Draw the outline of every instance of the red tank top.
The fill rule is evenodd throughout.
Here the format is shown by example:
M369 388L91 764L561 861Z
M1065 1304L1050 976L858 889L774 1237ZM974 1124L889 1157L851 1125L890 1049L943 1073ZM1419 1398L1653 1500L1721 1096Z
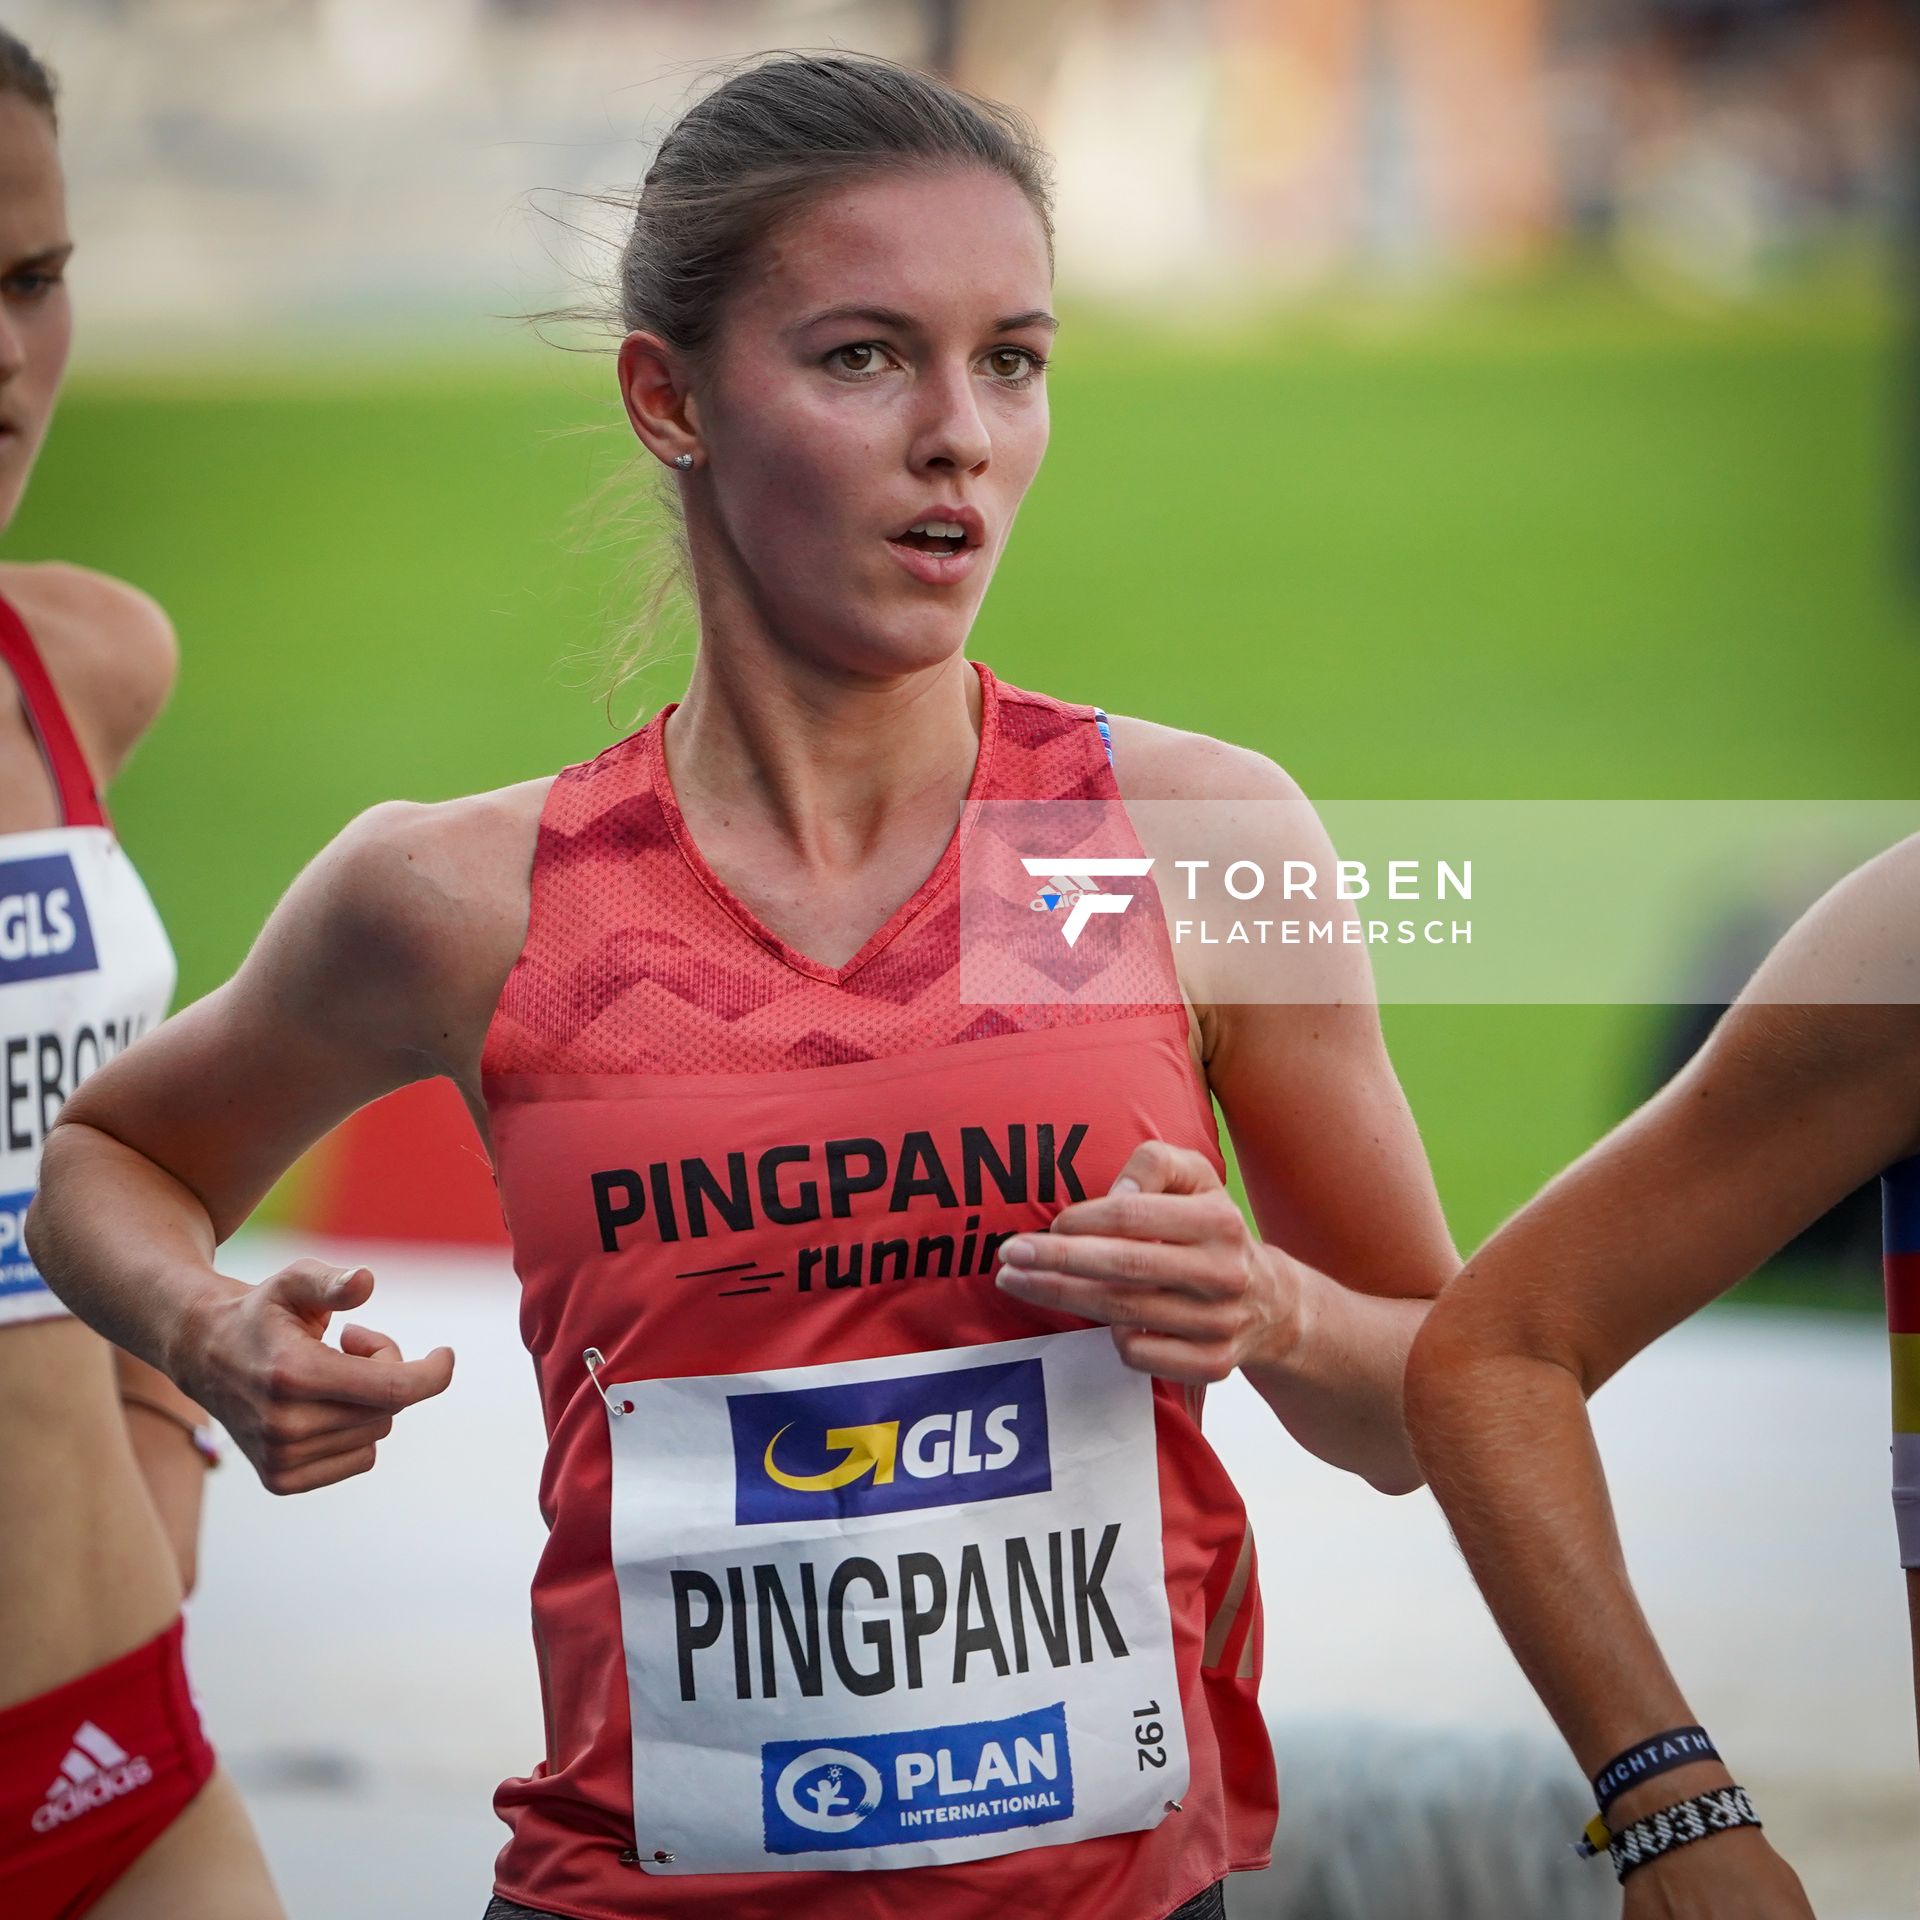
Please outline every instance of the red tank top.
M483 1053L484 1098L549 1438L540 1498L551 1533L532 1586L548 1750L531 1775L502 1784L495 1805L511 1830L496 1882L509 1899L587 1920L648 1913L718 1920L876 1920L910 1911L933 1920L1044 1910L1060 1920L1156 1920L1224 1874L1266 1863L1278 1802L1258 1696L1261 1618L1252 1537L1241 1500L1200 1431L1200 1394L1137 1376L1148 1493L1157 1485L1169 1696L1132 1702L1123 1628L1100 1590L1113 1535L1063 1519L1026 1542L1012 1520L1111 1465L1097 1442L1066 1463L1077 1406L1029 1404L1042 1362L1111 1363L1106 1333L1007 1297L991 1281L997 1244L1109 1185L1136 1144L1154 1136L1221 1156L1158 913L1117 916L1131 938L1076 947L1083 968L1130 968L1126 995L1012 1007L960 1000L958 865L988 800L1106 800L1133 850L1095 709L1008 687L975 662L984 698L977 762L959 827L927 880L842 967L791 949L729 893L687 834L663 761L663 711L638 733L554 781L537 836L528 938L501 994ZM763 1742L764 1778L733 1838L765 1867L709 1871L655 1843L707 1777L698 1740L653 1724L652 1685L715 1716L795 1713L794 1739ZM693 1453L663 1452L657 1469L620 1464L673 1428L675 1398L732 1433L741 1479L688 1497L653 1570L672 1609L646 1617L643 1574L619 1559L629 1510L670 1508L699 1478ZM1146 1782L1167 1721L1184 1727L1188 1780L1176 1806L1136 1829L1061 1839L1108 1762ZM1134 1716L1065 1767L1057 1704L994 1719L1012 1664L1054 1677L1063 1695L1098 1682ZM948 1556L893 1552L941 1521L942 1488L981 1487L1050 1418L1055 1473L967 1511ZM752 1544L701 1559L693 1538L753 1540L783 1529L812 1560L778 1569ZM970 1711L916 1705L921 1680L964 1683ZM945 1639L913 1640L928 1623L937 1587ZM625 1423L602 1396L606 1382L627 1383ZM822 1722L821 1691L847 1693Z

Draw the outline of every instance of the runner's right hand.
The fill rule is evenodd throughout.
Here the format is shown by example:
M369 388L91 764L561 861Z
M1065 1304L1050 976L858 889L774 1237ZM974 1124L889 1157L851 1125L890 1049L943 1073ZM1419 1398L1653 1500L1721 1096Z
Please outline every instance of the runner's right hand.
M389 1434L396 1413L447 1388L455 1358L447 1346L407 1362L391 1337L351 1323L343 1328L337 1350L324 1342L333 1312L365 1304L375 1284L371 1272L302 1258L265 1281L208 1307L196 1330L193 1362L182 1384L223 1424L269 1491L282 1495L309 1491L364 1472L374 1464L376 1443Z
M1796 1874L1756 1830L1745 1829L1718 1835L1677 1850L1638 1869L1625 1881L1622 1920L1814 1920L1813 1910Z

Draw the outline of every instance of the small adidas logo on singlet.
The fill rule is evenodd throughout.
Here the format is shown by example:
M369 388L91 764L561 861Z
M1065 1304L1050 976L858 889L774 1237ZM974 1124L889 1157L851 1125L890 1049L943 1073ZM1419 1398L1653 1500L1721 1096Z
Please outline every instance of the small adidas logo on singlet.
M32 1815L33 1830L42 1834L97 1807L149 1783L154 1773L145 1757L132 1757L110 1736L89 1719L80 1725L41 1806Z
M1034 910L1051 912L1063 903L1070 908L1061 929L1068 947L1074 946L1090 920L1097 915L1123 913L1132 903L1131 893L1105 894L1097 886L1100 877L1144 877L1154 865L1153 857L1122 857L1022 856L1022 867L1043 883L1030 904Z

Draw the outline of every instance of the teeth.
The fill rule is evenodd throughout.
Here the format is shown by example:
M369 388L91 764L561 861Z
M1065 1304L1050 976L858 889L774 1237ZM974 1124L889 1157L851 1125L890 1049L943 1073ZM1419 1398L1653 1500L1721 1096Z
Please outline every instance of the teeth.
M916 524L908 532L938 537L965 538L964 528L957 523L928 521Z

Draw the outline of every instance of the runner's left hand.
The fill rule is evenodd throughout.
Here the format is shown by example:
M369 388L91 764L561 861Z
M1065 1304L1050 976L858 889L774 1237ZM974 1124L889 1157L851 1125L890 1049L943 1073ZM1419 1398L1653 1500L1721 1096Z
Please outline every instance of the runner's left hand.
M997 1285L1021 1300L1109 1325L1123 1361L1141 1371L1186 1384L1218 1383L1246 1361L1283 1358L1297 1339L1301 1289L1298 1271L1285 1254L1255 1237L1209 1161L1199 1152L1151 1139L1135 1149L1106 1196L1072 1203L1056 1215L1048 1231L1023 1233L1000 1246Z

